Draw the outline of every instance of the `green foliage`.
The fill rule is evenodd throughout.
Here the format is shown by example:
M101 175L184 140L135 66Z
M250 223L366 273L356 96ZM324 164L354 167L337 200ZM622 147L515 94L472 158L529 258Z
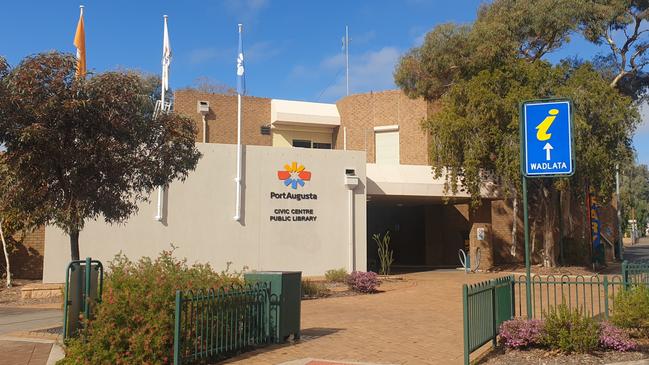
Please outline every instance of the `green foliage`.
M66 349L66 358L57 364L170 364L172 360L173 328L176 290L215 288L242 283L239 272L231 274L227 270L216 274L209 265L195 264L189 267L186 262L174 258L171 251L165 251L157 259L143 258L135 263L120 254L109 264L108 273L105 278L103 300L96 308L96 318L90 322L87 330L78 338L70 341Z
M615 298L614 307L611 317L611 322L622 328L633 329L645 337L649 336L649 288L645 285L636 285L626 290L620 291Z
M376 242L378 249L378 253L380 264L379 275L390 275L391 266L394 261L393 256L393 251L390 247L390 243L391 239L389 230L388 232L387 230L382 239L380 234L373 234L372 238Z
M14 177L15 187L2 197L16 204L21 211L39 215L46 222L57 225L70 235L74 256L74 238L83 227L85 221L101 216L109 223L121 223L137 210L137 202L146 200L156 186L164 186L176 179L182 180L197 164L200 154L194 145L196 128L191 119L172 113L153 116L154 104L151 80L133 72L108 72L96 74L86 80L75 77L75 59L72 55L53 52L28 57L7 73L0 73L0 143L6 146L4 162Z
M592 351L597 348L599 341L599 327L596 321L591 317L586 315L577 309L571 310L566 304L561 304L556 308L547 313L545 318L544 331L542 342L547 346L554 350L558 350L567 353L577 352L578 353L587 353Z
M627 168L622 170L621 175L621 186L620 191L623 210L623 225L628 228L628 220L636 218L638 227L642 232L649 222L649 170L646 165L642 165L630 164Z
M342 268L338 269L334 269L328 270L325 273L325 277L327 281L337 283L346 283L348 275L346 269Z
M308 279L304 279L301 283L302 293L302 298L317 298L326 296L329 294L329 290L328 290L323 283L315 282Z

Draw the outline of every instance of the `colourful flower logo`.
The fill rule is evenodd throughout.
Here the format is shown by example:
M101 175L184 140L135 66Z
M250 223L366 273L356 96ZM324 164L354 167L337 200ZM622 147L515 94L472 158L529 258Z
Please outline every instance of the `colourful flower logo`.
M298 185L302 187L305 185L305 181L310 181L311 177L311 172L307 171L304 166L294 161L291 165L288 164L284 165L284 170L277 171L278 178L283 181L285 186L290 186L294 189L297 189Z

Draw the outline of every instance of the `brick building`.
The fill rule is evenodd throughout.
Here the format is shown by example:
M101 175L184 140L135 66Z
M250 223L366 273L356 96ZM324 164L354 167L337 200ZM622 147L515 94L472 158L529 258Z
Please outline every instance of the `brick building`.
M452 194L444 190L444 181L433 177L429 161L430 136L422 131L421 124L433 110L434 106L420 99L412 100L397 90L352 95L342 98L335 104L316 103L244 96L242 106L242 144L252 146L267 146L281 148L303 148L363 151L366 157L367 231L367 269L377 269L378 261L373 235L390 231L395 252L395 266L408 270L442 267L458 267L458 249L470 250L473 264L480 249L480 268L487 268L495 264L523 261L523 234L521 208L515 221L512 203L484 191L482 205L476 210L469 208L469 196L465 193ZM197 126L196 141L201 142L223 144L236 144L237 124L237 96L205 93L192 90L180 90L174 94L174 107L176 111L192 118ZM39 278L42 274L45 230L41 228L26 237L13 257L14 277ZM565 209L563 226L569 228L565 233L571 242L587 242L589 223L584 221L570 219L569 216L581 216L580 202L568 202L569 209ZM608 209L603 209L602 215L610 228L614 217ZM517 236L513 240L511 227L517 223ZM617 230L609 228L611 240L614 241ZM199 105L207 108L207 113L200 113Z
M485 192L482 206L476 212L468 207L469 197L464 193L450 195L444 191L444 181L433 178L429 162L430 137L421 130L421 123L433 109L423 100L412 100L397 90L351 95L341 99L334 105L243 96L242 111L243 128L241 141L245 145L258 145L278 147L340 149L365 151L367 158L367 233L368 269L376 268L376 247L371 235L390 230L395 254L395 265L408 269L458 266L458 249L470 249L474 253L480 246L481 254L481 267L489 267L495 263L520 261L522 249L512 250L512 220L511 207ZM209 94L184 89L175 93L175 110L194 119L198 128L197 140L212 143L236 143L236 96ZM198 102L210 107L204 119L198 111ZM480 241L476 238L478 228L487 232L486 237ZM515 257L510 252L519 252ZM203 134L205 125L208 133Z

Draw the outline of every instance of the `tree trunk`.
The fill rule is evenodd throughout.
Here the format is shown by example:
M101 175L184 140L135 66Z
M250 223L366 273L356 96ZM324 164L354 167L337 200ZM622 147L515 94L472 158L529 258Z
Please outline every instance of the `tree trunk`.
M3 250L5 258L6 264L6 287L9 288L12 286L11 272L9 255L8 252L7 245L2 226L3 221L1 219L0 221L0 239L2 240Z
M543 266L547 267L556 267L557 247L556 233L557 223L556 198L557 190L552 186L546 187L545 185L542 189L543 193L543 204L542 204L544 213L543 228L544 254Z
M74 230L70 230L69 237L70 237L71 253L71 260L79 260L79 230L77 229L72 229Z

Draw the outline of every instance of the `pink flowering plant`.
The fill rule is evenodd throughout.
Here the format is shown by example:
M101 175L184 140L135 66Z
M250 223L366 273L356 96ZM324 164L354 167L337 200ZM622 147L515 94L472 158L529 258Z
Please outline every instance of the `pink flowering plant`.
M625 331L609 322L605 321L600 324L599 339L599 344L601 348L624 352L638 349L637 348L637 343L631 339Z
M372 272L367 272L353 271L349 276L347 280L348 287L354 291L365 293L372 293L376 292L380 282L376 273Z
M513 319L502 323L500 327L500 340L507 348L524 348L541 344L544 325L542 321L538 320Z

